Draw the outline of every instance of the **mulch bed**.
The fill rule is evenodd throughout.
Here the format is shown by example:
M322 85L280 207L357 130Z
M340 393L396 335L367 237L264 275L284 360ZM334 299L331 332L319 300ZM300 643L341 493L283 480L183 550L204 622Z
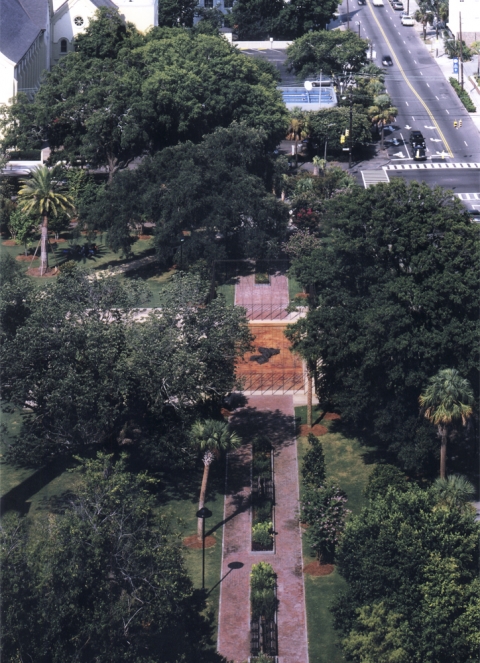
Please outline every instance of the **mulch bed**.
M324 435L328 433L328 429L324 426L320 424L315 424L312 428L307 425L300 425L300 436L308 436L309 433L313 433L314 435L319 436Z
M308 575L316 577L329 575L335 570L335 566L331 564L321 564L317 561L315 561L310 563L303 568L303 572Z
M49 268L45 273L41 275L40 272L40 268L38 267L36 268L30 268L26 271L27 275L36 277L41 278L48 278L57 276L60 272L55 268Z
M60 239L52 239L50 240L53 244L64 243L68 241L69 240L62 238L58 238Z
M323 420L329 421L332 420L336 420L341 419L341 415L337 413L332 413L328 412L323 416Z
M39 256L27 255L19 255L15 258L17 261L24 262L30 262L34 260L39 258Z
M4 242L3 240L2 245L7 246L15 246L17 245L15 240L10 239L5 241Z
M151 235L139 235L138 238L138 240L148 240L153 239L153 236Z
M196 534L183 538L183 545L188 548L193 549L202 549L202 542ZM216 540L214 536L207 536L205 539L205 548L209 548L214 546L216 544Z

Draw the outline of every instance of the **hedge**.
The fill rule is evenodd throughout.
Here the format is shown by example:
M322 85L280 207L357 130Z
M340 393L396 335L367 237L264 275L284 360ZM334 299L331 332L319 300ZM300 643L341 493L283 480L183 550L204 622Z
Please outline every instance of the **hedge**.
M452 86L468 112L476 112L476 108L469 96L467 92L461 88L461 86L458 82L454 77L450 77L449 80Z

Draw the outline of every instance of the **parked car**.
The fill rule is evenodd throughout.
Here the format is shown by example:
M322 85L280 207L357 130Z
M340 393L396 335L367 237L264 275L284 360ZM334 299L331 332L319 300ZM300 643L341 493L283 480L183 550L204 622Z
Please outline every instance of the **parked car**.
M425 149L426 145L425 140L422 133L421 132L417 130L413 130L410 134L410 143L413 150L420 148Z
M384 55L382 58L382 65L385 66L393 66L393 62L391 56L387 55Z
M366 0L358 0L358 5L366 5Z
M414 26L415 22L414 18L410 16L406 15L404 15L401 17L401 21L402 25L407 26Z

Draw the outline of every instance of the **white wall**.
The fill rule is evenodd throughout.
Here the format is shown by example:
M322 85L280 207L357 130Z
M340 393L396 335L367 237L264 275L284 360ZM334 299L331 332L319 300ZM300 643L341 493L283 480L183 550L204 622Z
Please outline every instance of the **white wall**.
M78 34L84 31L97 8L88 0L77 0L69 3L69 9L63 13L58 17L54 17L53 22L52 41L56 43L61 39L65 38L70 42ZM77 26L73 20L77 17L83 18L83 25Z
M460 12L461 14L461 23L462 33L477 33L480 40L480 0L449 0L449 17L448 26L456 38L460 31Z
M139 31L144 32L158 24L158 0L112 0L118 6L120 13L126 21L133 23Z
M1 53L0 54L0 104L8 104L9 100L16 94L16 82L14 78L14 70L15 64L12 62Z

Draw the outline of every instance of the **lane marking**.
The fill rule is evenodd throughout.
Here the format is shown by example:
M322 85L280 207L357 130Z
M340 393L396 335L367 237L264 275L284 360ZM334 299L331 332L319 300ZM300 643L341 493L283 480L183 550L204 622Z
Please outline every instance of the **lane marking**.
M428 83L425 84L429 87L430 87Z
M449 111L446 109L447 114L449 114Z
M435 95L436 99L439 100L438 96Z
M467 147L468 145L466 141L465 140L464 143Z
M417 64L417 63L414 59L414 63Z
M408 149L407 143L404 138L402 133L400 131L400 136L401 136L403 143L404 141L404 146L406 150L409 159L410 157L410 153Z
M413 121L415 121L415 117L412 116Z
M408 51L411 55L411 51L409 50Z
M421 71L420 74L421 75L423 76L423 73Z
M408 107L409 105L407 101L406 100L405 102Z
M436 127L439 134L450 156L453 157L453 153L438 124L430 109L409 81L395 53L394 49L392 49L391 45L379 20L373 9L370 1L367 1L368 6L371 14L385 40L387 45L391 50L395 61L406 83L427 112L433 123Z

